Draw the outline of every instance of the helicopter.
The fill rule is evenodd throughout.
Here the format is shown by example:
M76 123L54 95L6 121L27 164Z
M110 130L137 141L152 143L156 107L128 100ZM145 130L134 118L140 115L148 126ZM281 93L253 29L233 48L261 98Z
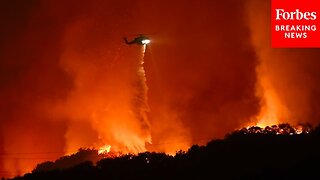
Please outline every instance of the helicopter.
M151 42L149 38L142 34L138 34L140 35L138 36L137 37L130 41L129 42L126 36L124 39L125 43L129 45L135 44L142 45L146 45L150 43Z

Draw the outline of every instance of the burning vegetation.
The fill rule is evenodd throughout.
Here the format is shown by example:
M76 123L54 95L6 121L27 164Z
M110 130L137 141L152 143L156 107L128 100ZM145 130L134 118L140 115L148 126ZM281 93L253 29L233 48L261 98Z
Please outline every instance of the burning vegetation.
M192 178L197 179L203 179L209 177L213 179L258 179L262 178L271 179L319 179L319 175L317 170L318 166L313 164L320 162L320 157L318 153L320 149L320 126L313 128L309 126L301 126L294 128L287 124L281 124L263 128L255 127L248 127L232 133L232 136L227 136L223 139L217 140L212 140L204 146L194 145L186 151L177 151L174 156L163 153L155 152L143 152L136 154L115 154L111 151L107 153L100 154L97 150L87 149L82 149L78 152L72 155L63 157L53 162L46 162L38 165L32 172L20 177L13 178L14 180L47 179L122 179L188 179Z
M181 2L177 1L168 2L141 0L135 1L75 0L61 1L57 0L7 1L0 1L0 17L2 24L0 42L0 146L0 176L9 177L29 172L38 164L44 161L52 161L64 155L73 156L81 148L91 148L96 150L99 158L131 153L136 155L148 151L174 154L179 149L186 150L193 144L202 144L212 139L222 138L227 133L237 128L246 126L251 122L258 125L236 131L245 135L289 135L293 138L311 134L309 126L269 125L287 122L291 124L308 123L315 125L320 123L320 76L319 49L272 49L270 43L270 34L268 25L270 14L268 0L228 0L219 2L210 0ZM159 32L149 36L150 44L143 46L129 46L121 40L124 35L141 32L146 33Z
M310 133L311 129L312 131L312 126L310 125L305 125L291 126L291 125L287 123L284 123L282 124L263 127L256 126L252 126L245 128L243 128L239 130L234 132L234 133L245 134L257 134L276 135L289 135L306 134Z

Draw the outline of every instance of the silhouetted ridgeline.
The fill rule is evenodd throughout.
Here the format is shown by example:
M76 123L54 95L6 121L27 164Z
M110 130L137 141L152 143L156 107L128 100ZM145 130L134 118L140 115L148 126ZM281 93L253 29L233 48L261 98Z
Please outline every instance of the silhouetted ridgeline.
M64 157L54 162L48 162L40 164L32 173L26 174L22 177L16 177L15 180L22 180L37 179L41 180L82 179L159 179L208 179L238 179L320 179L320 127L312 129L310 128L293 131L293 128L287 124L281 125L263 129L256 127L236 131L228 135L222 140L214 140L210 142L205 146L200 146L194 145L186 152L180 151L174 156L170 156L163 153L153 153L147 152L136 155L124 155L114 158L107 158L99 160L100 157L95 150L81 150L77 155ZM88 161L84 157L96 158L98 161L96 165Z

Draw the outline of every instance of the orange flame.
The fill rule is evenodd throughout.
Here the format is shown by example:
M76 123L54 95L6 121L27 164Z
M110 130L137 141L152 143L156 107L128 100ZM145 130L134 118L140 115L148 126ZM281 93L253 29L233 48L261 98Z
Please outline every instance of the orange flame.
M254 123L250 125L255 125L260 127L264 127L276 124L282 123L288 121L289 117L290 114L288 109L284 103L283 105L283 103L279 97L277 92L273 85L271 80L266 71L266 66L262 63L257 69L258 80L257 89L257 96L260 97L261 101L261 105L260 112L257 117L254 118Z
M287 120L288 118L288 110L281 102L278 97L276 93L273 89L265 89L264 94L264 98L263 96L265 103L262 107L260 113L257 118L257 125L261 127L264 127L268 125L278 124L279 123Z
M105 145L100 148L99 147L98 154L102 154L109 153L111 149L111 145L107 145L109 144Z

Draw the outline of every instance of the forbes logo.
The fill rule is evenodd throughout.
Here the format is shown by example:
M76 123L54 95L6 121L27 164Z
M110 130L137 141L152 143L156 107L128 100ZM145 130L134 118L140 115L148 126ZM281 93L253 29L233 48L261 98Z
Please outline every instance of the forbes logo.
M301 10L297 9L293 12L288 12L283 9L275 9L276 13L276 20L315 20L317 19L316 12L301 12L299 11Z
M314 47L320 48L320 20L317 16L320 12L320 0L271 0L271 36L272 48L316 48Z

